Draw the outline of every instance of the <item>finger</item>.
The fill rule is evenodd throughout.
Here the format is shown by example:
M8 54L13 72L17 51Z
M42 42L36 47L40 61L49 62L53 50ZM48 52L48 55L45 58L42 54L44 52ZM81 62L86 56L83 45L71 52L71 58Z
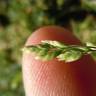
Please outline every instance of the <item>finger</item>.
M40 60L37 60L35 59L33 54L31 53L25 53L24 51L23 56L23 62L22 66L23 74L24 86L26 94L26 96L96 96L93 94L96 94L95 85L95 76L92 74L96 73L96 65L92 59L89 55L84 56L79 60L71 63L67 63L59 61L56 59L49 61L44 62ZM72 33L60 27L54 26L50 27L51 26L47 27L41 28L40 29L36 31L31 35L27 41L26 45L40 44L41 40L55 40L67 43L68 44L80 44L80 41L75 38L72 34Z

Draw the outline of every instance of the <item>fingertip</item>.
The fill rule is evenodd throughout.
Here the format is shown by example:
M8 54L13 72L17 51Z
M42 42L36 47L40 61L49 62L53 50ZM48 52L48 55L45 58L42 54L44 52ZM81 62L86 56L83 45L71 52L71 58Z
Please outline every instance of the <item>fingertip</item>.
M81 59L73 63L71 63L69 64L62 61L63 62L56 60L58 59L54 59L50 61L44 62L40 60L37 60L33 57L36 57L31 53L25 53L24 51L23 56L23 63L22 67L24 84L25 88L26 96L94 96L92 92L92 86L90 86L92 83L92 77L94 80L93 71L92 71L94 63L90 56L85 56ZM41 43L41 40L55 40L66 43L67 44L80 44L80 41L72 35L72 33L68 31L63 28L55 26L46 26L48 27L44 27L37 30L29 37L25 45L26 46L37 44ZM96 68L96 66L94 66L94 71ZM94 72L96 72L95 70ZM87 79L87 83L86 81Z

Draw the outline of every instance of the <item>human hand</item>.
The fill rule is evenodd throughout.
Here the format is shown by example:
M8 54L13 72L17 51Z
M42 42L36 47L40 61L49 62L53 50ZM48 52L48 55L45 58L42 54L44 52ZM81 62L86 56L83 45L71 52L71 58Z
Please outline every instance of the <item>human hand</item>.
M23 56L22 68L23 74L24 85L26 96L96 96L96 76L93 74L96 74L96 65L92 58L88 55L84 56L79 60L71 63L66 63L63 61L59 61L56 59L49 61L45 61L45 62L38 60L35 59L33 54L31 53L25 53L24 51ZM37 44L41 42L41 40L54 40L63 42L69 44L80 44L80 42L77 38L72 35L72 33L60 27L54 26L51 26L47 27L41 28L32 34L27 41L25 46L30 45Z

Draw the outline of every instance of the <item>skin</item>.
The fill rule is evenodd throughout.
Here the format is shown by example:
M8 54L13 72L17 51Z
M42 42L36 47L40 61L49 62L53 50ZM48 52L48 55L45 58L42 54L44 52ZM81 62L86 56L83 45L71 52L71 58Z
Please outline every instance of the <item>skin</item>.
M96 96L96 76L93 74L96 74L96 64L90 56L88 55L83 56L80 60L69 63L65 63L64 61L59 61L56 59L50 60L52 61L46 61L46 62L39 60L37 60L33 57L36 57L31 53L25 53L24 51L23 55L22 64L23 77L24 85L26 96ZM55 40L63 42L67 44L80 44L80 41L70 32L61 27L55 26L46 26L48 27L44 27L37 30L33 33L32 34L28 39L25 46L31 45L38 44L42 41L40 40Z

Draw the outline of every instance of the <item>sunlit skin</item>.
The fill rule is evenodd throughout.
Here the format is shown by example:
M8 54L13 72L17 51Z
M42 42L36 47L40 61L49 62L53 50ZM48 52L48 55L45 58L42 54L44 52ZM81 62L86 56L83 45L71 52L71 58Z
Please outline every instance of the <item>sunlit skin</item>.
M22 65L23 77L24 85L26 96L96 96L96 64L91 57L92 56L86 55L84 56L80 59L71 63L65 63L63 60L62 62L57 60L58 59L54 59L50 61L46 61L46 62L40 60L36 60L35 57L32 53L25 53L24 51L23 56ZM47 26L49 27L44 27L37 30L33 33L32 34L28 39L25 46L31 45L38 44L42 41L40 40L55 40L63 42L67 44L80 44L80 41L70 32L61 27L55 26Z

